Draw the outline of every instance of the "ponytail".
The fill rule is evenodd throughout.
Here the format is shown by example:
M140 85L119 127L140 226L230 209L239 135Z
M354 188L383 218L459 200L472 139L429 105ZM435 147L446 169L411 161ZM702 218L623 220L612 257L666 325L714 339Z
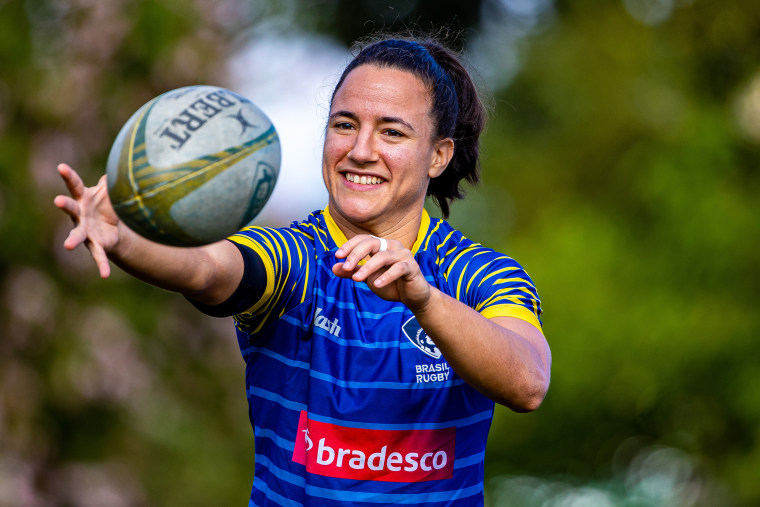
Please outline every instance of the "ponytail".
M455 52L433 41L421 43L448 73L454 85L458 102L458 112L453 137L455 147L453 157L445 171L438 177L431 180L427 193L437 204L445 219L449 214L449 205L453 200L463 198L462 179L472 184L478 183L480 178L479 149L479 138L485 127L487 114L474 82Z

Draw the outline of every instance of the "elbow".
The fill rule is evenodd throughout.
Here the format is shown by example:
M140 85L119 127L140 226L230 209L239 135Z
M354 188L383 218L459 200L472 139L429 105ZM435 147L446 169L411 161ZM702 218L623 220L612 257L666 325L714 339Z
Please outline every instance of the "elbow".
M515 412L522 413L527 413L537 410L542 404L547 394L550 385L551 367L551 356L547 348L547 357L544 357L534 363L532 368L526 368L520 377L521 381L515 386L514 395L510 401L506 406Z
M214 306L223 303L232 293L237 286L238 279L234 279L228 265L229 261L225 255L225 247L224 243L205 246L198 249L198 255L188 276L185 289L181 292L188 298L204 305ZM239 265L240 270L242 278L243 266Z
M510 396L504 396L496 401L506 406L513 411L519 413L527 413L532 412L539 408L543 402L548 391L549 383L549 379L548 375L541 375L526 382L516 390L512 391Z
M214 305L220 303L219 298L214 291L216 280L216 273L206 265L199 263L198 268L194 274L188 278L185 289L181 291L185 297L192 300L205 305Z
M537 410L542 404L546 394L546 390L539 392L535 392L525 396L516 403L509 405L509 408L515 412L520 413L528 413Z

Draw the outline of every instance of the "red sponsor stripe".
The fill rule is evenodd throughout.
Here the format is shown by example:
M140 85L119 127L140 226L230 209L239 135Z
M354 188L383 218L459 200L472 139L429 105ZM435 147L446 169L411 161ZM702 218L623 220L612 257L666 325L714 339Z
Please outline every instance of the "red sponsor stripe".
M332 477L362 480L400 482L415 482L452 478L453 472L456 428L413 430L384 430L344 427L339 425L311 420L306 412L301 411L292 460L305 466L308 473Z

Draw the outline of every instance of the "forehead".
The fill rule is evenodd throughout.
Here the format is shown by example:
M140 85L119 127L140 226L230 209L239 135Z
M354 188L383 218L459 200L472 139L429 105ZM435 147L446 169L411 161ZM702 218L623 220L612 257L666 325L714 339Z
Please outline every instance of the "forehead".
M346 77L341 86L336 92L332 103L331 112L344 109L356 113L364 111L385 115L390 114L401 116L427 115L430 109L431 95L427 86L416 76L410 72L394 68L380 67L368 64L354 68Z

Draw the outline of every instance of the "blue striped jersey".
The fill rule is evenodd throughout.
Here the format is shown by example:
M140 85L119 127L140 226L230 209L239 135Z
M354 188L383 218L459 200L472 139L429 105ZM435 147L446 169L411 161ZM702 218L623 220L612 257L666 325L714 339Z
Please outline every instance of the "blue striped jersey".
M233 316L245 365L250 418L255 434L255 473L250 505L303 505L374 506L391 504L475 506L483 504L484 452L495 404L459 378L404 304L379 299L365 284L334 276L335 250L347 240L325 208L286 228L249 227L230 238L244 253L255 252L266 268L266 289L256 301L237 301L245 310ZM429 283L488 317L505 316L520 318L540 328L540 302L532 281L515 260L469 240L444 221L424 215L412 253ZM244 298L244 292L238 291L233 298Z

